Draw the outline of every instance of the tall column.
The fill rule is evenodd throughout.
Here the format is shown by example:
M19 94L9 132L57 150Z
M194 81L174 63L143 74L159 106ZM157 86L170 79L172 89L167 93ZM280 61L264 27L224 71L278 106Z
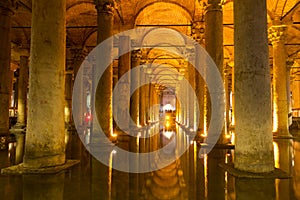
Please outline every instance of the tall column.
M229 112L230 114L230 94L231 88L230 84L231 72L231 67L227 64L224 70L224 82L226 98L226 112L225 116L226 116L225 124L225 128L229 127L230 121Z
M235 88L236 143L235 146L235 157L234 164L237 169L256 173L269 172L274 170L274 164L272 138L271 100L270 71L268 50L266 0L245 0L243 1L236 1L234 5L234 17L235 25L234 34L235 54L234 58Z
M83 61L87 55L87 52L85 48L81 46L75 46L70 49L72 56L72 63L69 64L71 64L74 71L74 81L75 79L80 81L80 84L78 84L78 92L75 94L78 96L74 96L72 100L73 101L73 105L77 105L72 109L79 109L78 110L78 115L74 116L73 117L73 121L77 121L79 128L84 128L85 123L84 125L85 119L84 120L85 106L85 100L86 102L84 91L84 82L83 84L84 77L83 73L78 73L78 71ZM70 89L72 90L72 86ZM74 114L73 110L72 111Z
M145 87L145 120L147 125L148 125L150 118L150 110L149 112L150 104L150 89L151 83L150 83L148 84L147 84L143 87ZM148 74L146 74L145 79L148 79Z
M73 73L71 71L67 71L65 75L65 108L64 112L65 116L65 124L66 126L71 125L72 117L72 92L73 86Z
M122 76L130 70L131 66L131 55L130 51L131 45L131 41L129 36L120 36L119 39L119 55L122 55L119 57L118 64L118 78L119 80L118 85L119 83L121 89L119 94L118 94L121 98L120 97L121 102L116 102L117 109L118 109L117 112L120 129L123 130L123 129L127 130L129 126L129 120L126 116L126 113L129 113L129 105L124 101L122 100L127 99L130 97L130 76L126 78L122 77ZM127 52L129 53L124 53Z
M11 24L11 18L13 14L13 9L16 5L16 0L6 0L0 2L0 60L0 143L4 144L0 144L0 148L5 148L5 144L9 133L9 116L10 86L11 82L10 81L10 66L11 48L10 44L11 44L10 38Z
M140 117L140 89L136 89L138 90L135 90L131 97L130 102L130 111L131 117L134 123L138 126L141 124L139 119ZM131 57L131 67L132 69L140 65L141 53L141 51L140 50L136 50L132 52ZM140 82L140 71L138 70L137 69L135 73L133 72L131 73L131 92L133 92L133 90L132 88L135 88Z
M111 63L105 71L100 79L96 89L95 102L95 110L101 127L104 132L109 138L113 132L112 119L112 100L113 72L113 68ZM110 0L95 0L98 18L98 29L97 42L98 44L102 42L106 39L113 35L114 6L114 2ZM100 52L106 55L101 55L101 57L107 60L111 60L111 56L112 56L111 52L113 47L113 43L111 41L111 45L107 47L107 52Z
M27 129L24 162L24 167L37 168L61 165L65 163L65 144L64 111L64 81L65 59L65 51L66 41L65 37L66 31L65 24L66 0L54 0L46 2L42 0L33 0L32 5L32 21L31 44L31 56L29 88L28 115ZM52 16L50 17L40 17L42 16ZM51 31L48 30L51 26Z
M288 113L288 128L291 124L292 126L292 106L291 89L291 69L294 63L294 61L292 60L287 60L286 62L287 78L286 82L287 94L287 102L288 106L287 104L288 109L287 107Z
M219 70L220 74L221 74L222 78L224 78L223 71L224 66L223 65L223 14L222 10L221 1L219 0L209 0L205 15L205 46L206 50L214 61ZM207 89L206 96L206 106L207 112L206 117L207 124L209 127L211 115L211 101L209 97L209 92ZM224 128L221 135L220 134L219 143L223 143L224 137Z
M195 101L194 96L191 91L189 94L189 99L188 103L189 103L188 107L189 111L189 123L188 125L190 129L194 129L195 119ZM188 80L194 92L195 88L195 69L192 65L188 63L188 75L189 79Z
M235 65L231 66L232 79L231 83L232 81L232 85L231 92L232 90L231 97L231 102L232 106L231 115L231 126L234 127L235 125L235 77L234 70L234 66Z
M27 96L28 84L29 72L28 57L26 56L21 56L20 59L20 68L19 72L18 89L18 108L17 123L15 126L15 127L20 128L22 128L26 126L27 116L26 105L27 107Z
M286 30L286 26L282 25L276 25L269 28L269 38L272 43L273 51L273 114L273 132L279 135L289 135L288 128L288 109L287 104L288 106L287 95L287 79L286 58L286 54L284 40L285 42Z
M139 110L140 110L139 115L139 121L141 126L145 126L146 124L146 86L143 86L143 85L145 82L145 75L144 70L145 69L141 68L140 73L140 80L142 88L141 86L139 89L140 98L139 96L140 103Z

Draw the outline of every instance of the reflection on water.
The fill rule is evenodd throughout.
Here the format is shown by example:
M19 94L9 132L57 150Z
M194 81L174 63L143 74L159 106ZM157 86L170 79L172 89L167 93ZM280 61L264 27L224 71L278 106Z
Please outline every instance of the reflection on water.
M120 142L116 145L126 150L138 151L143 153L153 151L165 147L161 155L166 161L188 146L187 151L180 157L169 165L159 170L149 173L126 173L114 170L113 166L117 161L118 152L114 150L110 151L108 158L109 167L102 164L92 157L86 150L75 133L70 134L67 152L68 158L76 158L81 160L80 164L68 170L55 175L44 175L0 176L0 199L23 199L27 200L44 199L85 199L118 200L164 200L168 199L177 200L203 199L216 200L220 199L233 200L261 200L279 200L300 199L300 137L293 140L287 139L280 139L274 140L274 155L276 166L291 175L292 179L249 179L235 178L220 168L219 163L233 163L234 150L226 149L214 149L207 155L200 159L198 155L200 148L192 139L190 134L177 126L171 126L167 128L157 125L138 132L139 137L132 139L128 142ZM0 151L0 167L3 168L16 162L16 152L19 152L18 145L12 144L9 151ZM147 163L128 162L128 158L123 158L124 165L143 168L142 164L148 164L153 166L158 164L156 159L152 160ZM153 136L149 139L143 139L144 135ZM234 135L231 131L230 135Z

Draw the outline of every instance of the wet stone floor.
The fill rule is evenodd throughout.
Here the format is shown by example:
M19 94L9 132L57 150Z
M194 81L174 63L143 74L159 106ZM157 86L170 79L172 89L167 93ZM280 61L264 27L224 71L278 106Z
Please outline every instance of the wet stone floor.
M198 154L200 147L196 142L190 141L188 135L184 131L177 127L174 131L160 130L160 138L154 138L151 146L159 148L171 141L175 136L174 145L177 147L172 149L172 144L165 152L165 154L175 153L179 148L187 147L185 153L176 160L167 166L154 172L142 173L127 173L116 170L112 168L118 153L117 151L110 152L109 160L110 167L104 165L91 156L79 139L75 133L70 135L70 144L67 149L67 157L70 159L80 159L80 164L57 174L47 175L0 175L0 200L77 200L87 200L91 199L108 200L201 200L209 199L214 200L289 200L300 199L300 131L295 131L291 133L296 137L293 139L280 139L274 140L274 150L275 166L290 174L291 178L287 179L263 179L235 178L219 167L219 163L231 163L234 158L234 150L230 149L214 149L206 156L199 158ZM17 158L15 154L15 148L12 144L10 149L0 151L0 167L1 169L12 165ZM127 142L117 144L125 149L129 148ZM155 160L148 162L152 165L155 164ZM151 148L149 143L147 147L147 141L144 147Z

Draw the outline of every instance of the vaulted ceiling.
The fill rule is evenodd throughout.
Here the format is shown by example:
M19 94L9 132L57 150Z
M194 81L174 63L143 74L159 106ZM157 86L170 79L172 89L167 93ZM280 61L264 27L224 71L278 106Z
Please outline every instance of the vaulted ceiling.
M172 28L186 35L191 35L192 27L191 25L193 21L203 21L204 17L205 9L208 0L114 0L118 3L115 19L114 32L116 33L136 27L153 25L155 26ZM96 45L97 25L97 14L93 0L67 0L67 48L78 47L84 47L89 51L93 49ZM299 0L267 0L268 16L268 22L270 27L274 21L279 19L288 26L288 35L286 41L288 56L299 61L300 57L300 4ZM17 63L19 59L19 55L28 52L30 44L31 16L32 9L31 6L31 0L20 0L20 3L13 17L12 30L12 61ZM234 24L233 15L233 0L222 0L224 32L224 59L232 60L233 54L233 47L234 43L233 36L233 28ZM158 57L161 55L155 55Z

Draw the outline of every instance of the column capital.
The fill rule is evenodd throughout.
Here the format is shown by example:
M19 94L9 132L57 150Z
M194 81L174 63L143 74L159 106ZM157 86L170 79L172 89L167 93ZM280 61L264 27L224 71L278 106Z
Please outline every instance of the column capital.
M232 72L232 68L227 62L224 68L224 75L227 77L231 76Z
M196 21L192 23L192 27L191 34L192 38L200 44L204 43L204 36L205 30L205 26L203 21Z
M288 72L289 72L294 64L294 60L289 58L286 60L286 68Z
M71 47L70 52L71 50L72 57L74 61L80 61L80 62L85 59L85 58L88 54L88 53L86 49L86 48L79 46L81 47L74 46L76 47Z
M269 36L268 34L269 41L273 44L280 42L284 42L284 41L286 37L286 32L287 26L285 25L273 25L275 26L271 26L268 30L268 32Z
M12 14L13 14L16 9L17 9L19 2L19 0L1 0L0 3L0 13L3 14L7 15Z
M96 4L96 8L98 12L99 13L103 13L112 14L114 13L115 5L116 7L115 2L114 0L94 0L95 6Z
M206 12L215 11L222 11L222 7L221 0L208 0L207 4L208 3L205 8Z
M136 61L142 58L142 54L140 49L136 50L133 50L131 53L131 58L132 60Z

